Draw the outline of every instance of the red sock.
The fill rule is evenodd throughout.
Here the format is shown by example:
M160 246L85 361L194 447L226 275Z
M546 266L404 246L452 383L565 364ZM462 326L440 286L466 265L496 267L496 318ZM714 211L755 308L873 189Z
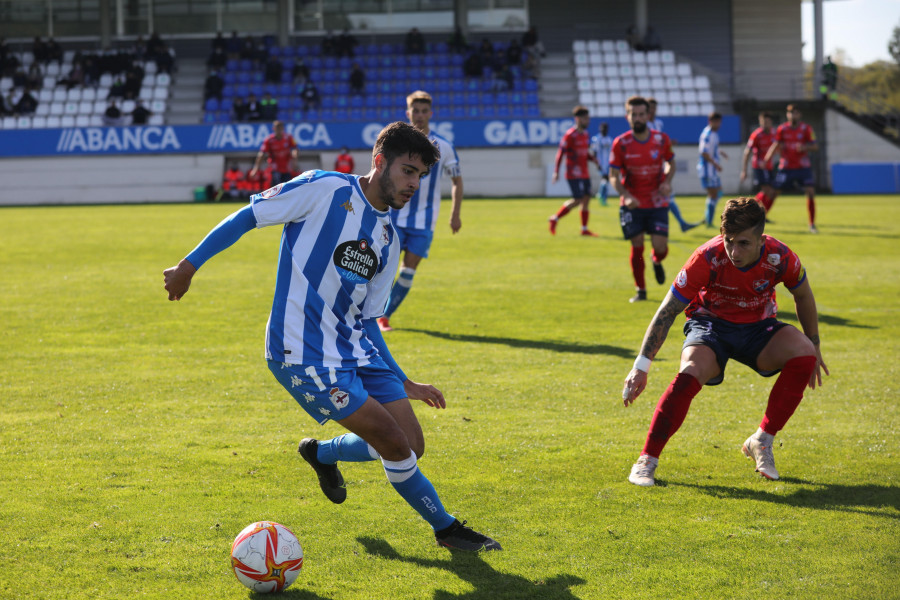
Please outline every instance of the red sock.
M668 246L665 250L659 253L654 249L652 253L652 260L657 263L659 263L667 257L668 251Z
M803 356L790 359L786 362L771 391L764 417L759 427L766 432L775 435L783 428L796 409L802 399L803 393L815 368L817 360L815 356Z
M630 261L634 279L637 289L642 290L646 289L645 279L644 277L645 265L643 255L644 246L632 246L631 249Z
M772 200L764 192L760 191L755 198L762 206L767 212L771 209Z
M686 373L679 373L672 381L661 397L654 414L642 453L658 458L670 437L679 429L685 418L693 398L699 392L702 387L696 378Z
M571 208L565 204L563 204L557 212L555 216L558 219L562 217L570 212Z
M590 214L588 210L582 209L580 212L581 219L581 223L583 228L587 228L587 226L589 218L589 214Z
M809 224L814 226L815 222L815 197L810 194L807 198L807 207L809 218Z

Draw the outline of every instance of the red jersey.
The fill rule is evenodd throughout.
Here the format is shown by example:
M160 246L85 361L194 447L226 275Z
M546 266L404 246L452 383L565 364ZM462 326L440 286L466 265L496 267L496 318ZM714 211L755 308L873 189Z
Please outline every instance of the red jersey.
M239 184L245 180L244 173L238 169L228 169L223 176L222 189L228 191L236 189L240 189Z
M667 207L669 203L668 198L657 193L660 185L664 181L663 164L674 157L670 139L665 133L651 130L648 139L642 142L634 137L633 131L629 131L616 137L612 146L610 167L620 170L623 185L639 202L639 208L646 209ZM620 206L624 206L624 198L620 198Z
M775 141L775 136L773 130L767 130L762 127L759 127L751 133L746 146L751 151L752 157L752 168L759 169L772 170L774 167L772 160L765 162L763 160L768 150Z
M338 172L348 174L352 173L355 167L354 158L347 152L346 154L339 154L336 159L335 163L334 170Z
M590 148L590 134L585 130L579 131L577 127L572 126L563 136L559 144L555 160L555 168L557 172L564 154L566 158L566 179L588 179L590 175L588 168L588 164Z
M803 144L807 144L816 142L815 135L811 127L805 123L801 122L795 127L788 122L778 126L775 135L775 140L781 144L780 152L781 156L778 169L794 169L809 168L811 164L807 152L801 149Z
M297 144L291 135L285 133L280 139L273 133L268 135L262 143L261 151L268 153L268 162L274 166L275 171L280 172L290 172L289 166L292 150L297 148Z
M720 234L695 250L678 275L671 289L675 297L689 305L684 313L690 319L693 315L714 317L734 323L752 323L775 317L777 313L775 285L780 282L790 289L794 289L806 280L806 272L797 255L777 239L764 235L760 258L756 263L745 269L736 268L726 254L724 240Z

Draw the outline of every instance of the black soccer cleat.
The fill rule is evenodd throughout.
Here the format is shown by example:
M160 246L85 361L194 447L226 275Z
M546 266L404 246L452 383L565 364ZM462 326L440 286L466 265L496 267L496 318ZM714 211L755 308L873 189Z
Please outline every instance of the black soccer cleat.
M654 273L657 283L661 285L665 283L665 272L662 264L654 261L652 262Z
M493 539L465 526L467 521L455 520L450 526L434 533L438 545L454 550L471 551L477 552L483 550L485 551L502 550L501 545Z
M345 501L347 494L344 480L336 465L331 465L320 462L317 457L318 441L312 438L305 438L299 443L298 451L316 472L321 490L329 500L338 505Z
M648 300L647 299L647 294L646 290L637 290L636 295L629 300L629 302L634 303Z

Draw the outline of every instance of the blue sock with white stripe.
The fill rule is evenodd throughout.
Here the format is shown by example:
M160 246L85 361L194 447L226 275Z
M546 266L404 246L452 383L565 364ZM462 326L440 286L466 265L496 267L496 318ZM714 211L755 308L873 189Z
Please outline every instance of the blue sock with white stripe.
M393 314L405 298L412 284L415 270L407 267L401 267L398 277L391 290L390 297L387 308L385 312L385 316L389 316Z
M410 457L402 461L389 461L382 458L382 462L388 480L401 497L421 515L432 527L436 532L450 526L456 518L446 512L432 484L421 472L418 468L415 454L411 453Z
M379 458L378 454L371 445L354 433L347 433L329 440L318 442L317 459L324 464L334 464L339 461L350 462L368 462Z
M673 195L669 199L669 207L670 211L682 228L684 228L688 226L682 215Z

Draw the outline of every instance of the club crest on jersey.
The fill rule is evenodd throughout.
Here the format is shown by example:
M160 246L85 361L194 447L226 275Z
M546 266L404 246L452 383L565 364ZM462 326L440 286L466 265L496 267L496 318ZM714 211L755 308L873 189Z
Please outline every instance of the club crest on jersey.
M767 289L770 283L767 279L760 279L753 281L752 286L754 290L758 293L760 293Z
M348 405L350 399L348 393L343 391L336 387L331 389L329 398L331 402L337 410L340 410Z
M342 278L354 284L359 284L371 281L378 269L378 258L366 239L361 239L357 241L349 241L338 245L333 254L333 262Z
M384 225L382 231L382 241L385 245L389 245L390 243L390 236L389 232L388 227L387 225Z
M686 286L687 282L687 276L686 272L683 268L677 276L675 282L677 286L682 288Z
M262 197L267 199L276 196L281 190L284 185L280 183L262 192L261 195Z
M656 160L658 158L659 154L658 150L654 150L656 149L652 150L651 150L650 154L652 159Z
M780 254L769 254L767 257L767 262L772 265L774 266L778 266L781 262L781 258Z

